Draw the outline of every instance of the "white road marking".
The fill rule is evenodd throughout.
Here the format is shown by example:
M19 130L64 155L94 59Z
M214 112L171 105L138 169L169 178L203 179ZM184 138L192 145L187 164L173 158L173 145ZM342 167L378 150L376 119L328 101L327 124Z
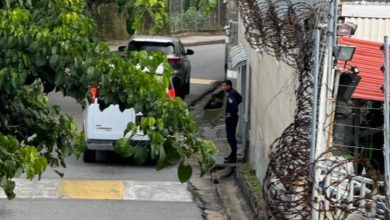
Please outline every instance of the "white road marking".
M190 81L190 83L195 84L199 84L208 85L212 84L216 82L215 80L203 79L191 78Z
M138 181L106 180L71 180L53 179L36 181L38 180L31 181L23 179L16 179L16 189L15 187L16 198L27 199L89 199L96 199L96 195L99 199L116 200L139 200L146 201L169 202L193 202L192 194L187 190L187 184L182 184L178 182ZM108 195L105 198L105 192L109 191L113 181L123 182L124 188L123 196L117 197L113 197ZM88 193L79 193L80 197L73 193L77 192L77 188L83 189L83 187L90 186L92 182L96 189L90 187ZM60 189L63 182L71 183L71 190L72 196L67 195L70 191ZM0 198L7 198L4 192L0 189ZM112 188L112 190L117 190L116 188Z
M182 184L178 182L157 182L135 181L125 181L125 200L136 200L161 201L184 202L191 202L193 201L191 193L187 190L187 184Z
M14 192L16 193L18 199L19 198L59 198L59 195L57 191L58 183L58 181L46 180L39 180L41 181L33 180L33 181L18 179L16 182L16 187ZM1 190L0 191L0 198L6 198L6 197L5 193Z

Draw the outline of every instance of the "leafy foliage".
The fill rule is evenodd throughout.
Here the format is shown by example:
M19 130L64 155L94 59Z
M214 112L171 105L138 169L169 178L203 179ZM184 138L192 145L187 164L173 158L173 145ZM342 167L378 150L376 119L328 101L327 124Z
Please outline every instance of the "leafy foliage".
M167 31L169 24L169 8L182 7L179 5L168 5L177 3L177 1L163 0L117 0L117 5L118 3L120 13L125 14L127 17L126 21L128 33L131 34L137 33L148 34L152 34L163 33ZM179 4L182 4L183 10L186 11L190 8L195 9L199 14L206 15L214 8L217 6L218 2L217 0L181 0Z
M168 14L167 12L168 8L168 4L166 0L117 0L120 12L126 15L127 17L126 21L128 33L133 34L137 31L143 33L154 34L166 30L168 23Z
M171 99L167 97L166 91L172 70L167 61L166 57L160 54L135 53L124 57L109 52L108 47L95 39L95 25L86 10L85 2L81 0L0 0L0 104L0 178L0 185L10 199L15 196L13 192L15 185L12 179L23 173L30 179L41 175L48 166L54 168L65 167L64 157L71 155L79 156L84 148L84 137L70 116L62 115L58 106L48 107L47 93L54 90L76 99L83 106L90 95L88 89L92 86L99 87L99 104L101 111L112 104L118 104L122 110L133 107L145 116L141 122L140 129L150 137L151 147L132 145L131 135L139 128L131 122L126 130L131 137L117 141L115 151L126 157L133 156L137 162L143 163L149 156L157 161L156 169L161 169L170 164L185 163L186 158L196 154L204 172L213 162L213 155L217 151L214 145L195 136L195 124L189 115L187 107L180 98ZM186 180L190 177L187 166L183 172L179 172L180 180ZM155 70L162 63L164 67L163 77L156 77ZM145 72L146 67L150 72Z
M186 13L180 14L176 14L170 18L171 20L171 31L175 32L189 30L217 30L220 28L220 24L217 23L206 14L209 13L201 10L198 10L194 7L190 7L189 9L184 12Z

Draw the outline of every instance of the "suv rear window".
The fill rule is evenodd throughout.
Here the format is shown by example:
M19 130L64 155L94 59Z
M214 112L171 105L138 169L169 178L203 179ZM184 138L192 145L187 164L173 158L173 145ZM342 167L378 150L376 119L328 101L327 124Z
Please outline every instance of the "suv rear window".
M149 53L154 52L160 52L168 55L176 53L175 52L174 45L171 43L150 42L145 42L135 41L131 41L129 45L129 51L145 51Z

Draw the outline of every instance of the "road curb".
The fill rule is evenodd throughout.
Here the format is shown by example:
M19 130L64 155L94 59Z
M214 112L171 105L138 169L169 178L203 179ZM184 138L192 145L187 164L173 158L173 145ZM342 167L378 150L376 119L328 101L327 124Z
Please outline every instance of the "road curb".
M220 39L216 40L203 41L193 42L186 42L188 43L182 42L185 47L198 46L206 45L217 44L221 44L225 43L225 40L223 39Z
M196 104L206 96L213 92L217 89L219 88L222 83L222 81L216 81L213 86L213 87L209 89L196 98L192 101L190 102L188 106L191 107L195 106Z
M230 215L228 215L229 213L228 209L226 208L223 198L223 194L225 193L221 192L221 191L220 187L218 185L214 185L214 188L215 192L218 202L221 206L223 210L223 215L226 220L232 220Z
M235 177L234 177L237 183L240 188L245 199L249 204L251 210L255 217L255 218L260 219L269 219L269 218L266 211L267 207L266 202L262 195L257 194L254 189L249 182L245 176L245 172L240 165L236 167L236 173Z

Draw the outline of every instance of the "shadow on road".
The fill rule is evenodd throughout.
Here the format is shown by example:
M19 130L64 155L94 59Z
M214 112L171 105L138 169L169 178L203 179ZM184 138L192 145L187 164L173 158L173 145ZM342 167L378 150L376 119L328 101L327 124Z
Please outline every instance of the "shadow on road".
M143 167L153 167L156 165L156 161L149 159L144 163L142 164L137 164L132 157L128 158L124 158L112 151L97 151L96 154L96 162L90 163L85 163L88 164L97 164L102 165L107 164L112 166L115 165L121 165L121 166L125 165Z

